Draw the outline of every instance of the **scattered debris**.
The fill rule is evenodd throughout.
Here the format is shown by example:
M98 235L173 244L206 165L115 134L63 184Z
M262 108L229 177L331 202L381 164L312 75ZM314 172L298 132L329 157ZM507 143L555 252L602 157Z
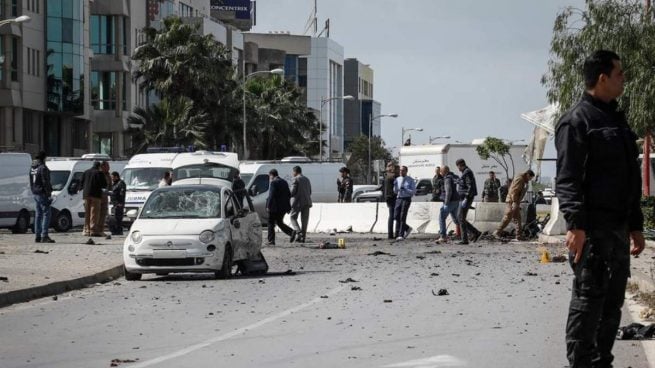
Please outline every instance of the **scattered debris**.
M452 276L457 277L461 276L459 275L461 274L453 273L452 272Z
M441 275L438 273L431 273L430 276L433 277Z
M438 293L435 293L433 289L432 292L432 294L435 296L444 296L449 295L449 291L448 293L447 289L439 289Z
M358 282L358 281L353 279L349 277L347 279L343 280L339 280L340 283L351 283Z
M422 259L420 260L425 259L425 256L421 255L420 255L416 256L417 259Z
M390 299L384 299L384 301L382 302L386 303L390 303L394 302Z
M383 239L377 237L373 237L373 241L379 241Z
M9 281L8 278L9 277L1 276L0 277L0 281L7 282Z
M52 297L52 300L57 301L58 299L58 295L57 297L56 295Z
M434 251L429 251L423 253L425 254L440 254L443 252L439 250L432 250Z
M338 249L339 247L337 244L333 244L328 241L324 241L324 242L319 243L319 249Z
M360 291L362 290L361 287L356 286L352 286L351 289L351 291Z
M5 252L4 251L0 251L0 254L5 254Z
M523 275L528 276L538 276L538 274L533 272L527 271L529 272L527 272Z
M138 358L134 359L112 359L110 365L110 367L116 367L120 365L120 364L129 363L134 363L138 361L140 359Z
M259 278L258 283L262 284L265 284L266 283L264 279L260 279Z
M323 295L321 296L320 297L320 298L325 299L329 298L328 297L327 295Z
M49 254L49 251L45 251L37 249L37 250L34 251L34 253L41 254Z
M392 254L381 251L376 251L368 254L366 255L373 256L386 255L391 256L395 256Z
M282 274L287 275L296 275L296 272L295 272L290 269L289 269Z
M96 244L92 238L89 238L84 244L90 245L94 245Z
M619 340L637 340L652 339L655 335L655 324L651 324L647 326L637 323L633 323L618 329L616 338Z
M553 257L552 257L551 261L555 263L559 263L566 262L568 259L569 258L565 255L557 255Z

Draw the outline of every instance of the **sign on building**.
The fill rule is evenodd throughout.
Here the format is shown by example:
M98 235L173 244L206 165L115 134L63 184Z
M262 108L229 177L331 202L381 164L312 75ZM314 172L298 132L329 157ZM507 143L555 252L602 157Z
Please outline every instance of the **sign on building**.
M210 4L211 16L223 22L234 26L241 30L246 31L250 30L255 23L256 15L256 2L249 0L211 0Z

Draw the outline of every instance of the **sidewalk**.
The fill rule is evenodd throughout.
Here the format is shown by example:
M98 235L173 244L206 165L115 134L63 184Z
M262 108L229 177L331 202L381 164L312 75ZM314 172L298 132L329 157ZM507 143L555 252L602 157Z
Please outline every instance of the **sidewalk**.
M631 276L630 281L636 283L641 291L647 292L651 292L655 291L655 241L646 241L646 248L639 257L631 257ZM563 251L564 249L564 235L556 236L551 236L543 234L539 234L539 242L553 245L560 244Z
M23 235L15 234L5 231L0 232L0 293L0 307L58 294L98 283L106 282L122 276L122 246L125 236L114 236L109 240L102 238L93 238L95 245L83 244L90 238L82 236L80 231L75 230L65 233L51 233L50 235L57 243L34 243L34 235L30 233Z

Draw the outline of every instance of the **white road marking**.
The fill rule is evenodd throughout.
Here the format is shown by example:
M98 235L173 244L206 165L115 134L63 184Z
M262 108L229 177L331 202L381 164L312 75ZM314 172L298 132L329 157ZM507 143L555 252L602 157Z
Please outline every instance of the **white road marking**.
M383 366L386 368L400 368L404 367L409 368L428 368L451 367L464 367L467 365L464 361L452 356L446 355L440 355L436 356L399 363Z
M140 362L129 367L132 368L139 368L148 367L183 356L190 353L204 348L216 343L224 341L240 335L249 331L255 329L279 319L290 315L325 300L319 296L309 301L249 325L235 330L225 334L208 339L203 342L192 345L174 352L153 359ZM335 288L323 295L332 296L344 290L348 286L347 284ZM352 278L359 279L361 275L356 275Z
M633 300L633 294L626 294L626 304L631 316L632 322L640 323L646 325L652 323L647 321L642 320L640 316L640 311L645 307ZM645 355L650 367L655 367L655 342L651 340L640 340L641 344L645 352Z

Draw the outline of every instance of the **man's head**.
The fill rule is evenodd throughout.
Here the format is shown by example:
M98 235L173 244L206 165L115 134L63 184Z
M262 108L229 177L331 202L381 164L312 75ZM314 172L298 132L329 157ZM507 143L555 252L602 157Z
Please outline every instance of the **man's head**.
M38 152L35 157L36 160L45 161L47 155L45 151L42 150Z
M300 166L295 166L292 168L292 172L294 177L302 174L302 170Z
M389 173L393 173L394 171L395 165L393 161L389 161L386 166L386 172Z
M401 166L400 169L400 175L404 177L407 175L408 171L408 170L407 166Z
M583 71L585 82L585 86L589 93L595 97L604 101L609 102L619 97L623 92L625 79L621 61L619 56L615 52L604 50L600 50L595 52L586 59L584 63Z
M108 161L102 161L100 166L102 171L106 173L110 173L109 172L110 167Z
M95 169L100 169L101 167L101 162L97 161L94 161L92 167Z
M466 163L464 159L459 159L456 161L456 165L461 172L463 172L464 171L466 167Z
M441 175L441 167L437 166L435 169L435 174L439 175L440 173Z
M339 169L339 173L340 173L342 178L343 178L347 177L349 173L349 169L346 167L342 167Z
M535 177L535 173L531 170L527 170L524 174L524 175L528 182L529 181L533 180Z
M269 179L272 180L273 180L279 176L278 171L275 169L271 169L269 172Z
M489 178L491 179L495 179L495 173L494 171L490 171L489 174Z
M114 171L111 173L112 181L117 182L119 179L120 181L120 176L118 172L116 171Z
M442 176L446 176L450 171L449 166L444 166L440 168L442 169L441 170L440 172Z
M170 179L171 175L170 171L166 171L164 174L163 179L168 180Z

